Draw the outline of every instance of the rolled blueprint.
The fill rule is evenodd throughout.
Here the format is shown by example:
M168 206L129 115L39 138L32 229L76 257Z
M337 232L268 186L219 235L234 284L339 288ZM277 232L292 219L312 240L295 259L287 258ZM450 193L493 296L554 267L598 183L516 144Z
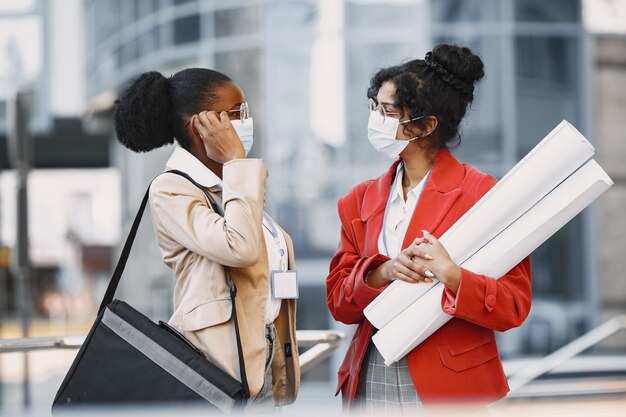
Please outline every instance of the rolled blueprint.
M496 278L504 275L608 189L614 183L593 159L584 165L481 249L460 265L473 272ZM374 335L373 341L388 365L398 361L453 317L444 313L440 307L444 285L437 283L418 300L413 303Z
M487 193L453 225L440 238L441 243L445 246L453 261L458 264L462 264L481 248L527 211L593 156L594 148L579 131L565 120L555 128L516 165ZM408 283L401 281L394 281L364 309L365 316L377 328L381 328L436 285L436 281L432 283Z

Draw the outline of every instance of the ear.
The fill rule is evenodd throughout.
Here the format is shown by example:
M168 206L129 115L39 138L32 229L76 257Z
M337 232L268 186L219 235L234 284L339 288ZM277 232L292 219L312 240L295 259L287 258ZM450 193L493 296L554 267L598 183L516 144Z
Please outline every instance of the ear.
M437 129L438 125L438 119L434 116L428 116L417 122L422 122L423 132L423 136L428 136L430 135Z
M187 126L188 135L192 141L197 141L201 142L203 141L199 133L196 129L194 123L197 116L193 115L190 120L190 122Z
M432 116L428 116L424 118L404 125L403 126L403 133L407 138L422 137L426 137L432 134L436 129L438 125L437 117Z

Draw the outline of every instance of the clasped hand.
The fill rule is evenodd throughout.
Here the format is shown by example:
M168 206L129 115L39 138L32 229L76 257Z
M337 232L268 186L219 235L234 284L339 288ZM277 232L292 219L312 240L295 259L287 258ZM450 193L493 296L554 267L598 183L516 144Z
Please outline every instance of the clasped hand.
M395 258L388 261L380 266L373 274L373 286L379 287L392 280L401 280L409 283L424 282L432 282L436 278L454 292L458 289L461 276L461 269L450 257L446 249L436 237L424 231L424 237L416 239Z

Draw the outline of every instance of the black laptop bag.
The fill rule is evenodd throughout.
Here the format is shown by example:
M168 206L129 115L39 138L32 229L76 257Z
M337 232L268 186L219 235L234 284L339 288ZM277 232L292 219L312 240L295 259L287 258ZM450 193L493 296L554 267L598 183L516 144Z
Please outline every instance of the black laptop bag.
M175 329L164 322L155 323L123 301L113 299L131 250L135 236L148 200L149 191L148 187L125 244L99 309L97 317L57 393L52 406L53 412L73 409L78 406L121 405L154 405L160 403L183 402L187 404L197 401L218 412L230 413L243 410L249 395L235 304L236 288L229 278L232 304L232 318L235 328L242 382L237 380L211 362L189 341ZM221 213L206 190L185 173L175 170L164 172L184 176L201 189L216 212Z

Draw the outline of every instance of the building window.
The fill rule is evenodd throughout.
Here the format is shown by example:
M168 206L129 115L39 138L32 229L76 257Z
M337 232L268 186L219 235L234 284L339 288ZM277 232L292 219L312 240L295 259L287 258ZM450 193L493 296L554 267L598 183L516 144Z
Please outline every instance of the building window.
M125 44L120 48L120 66L124 66L128 64L137 59L138 55L137 40L133 39Z
M434 21L445 22L466 22L489 21L497 21L500 16L500 10L501 2L498 0L441 0L437 1L432 1L430 5L431 9L431 15Z
M517 21L532 22L566 22L579 23L581 18L580 15L580 1L576 0L552 0L548 1L542 0L518 0L514 2L515 6L515 18Z
M516 49L517 55L517 76L521 78L530 79L550 85L554 87L562 87L566 85L571 73L568 69L568 67L577 63L572 62L568 49L568 44L573 40L560 37L518 37L516 41L517 45Z
M219 10L215 10L215 33L217 37L235 36L259 32L260 26L261 11L259 6L250 6L233 9Z
M198 41L200 38L200 16L196 14L184 17L174 20L174 44L179 45Z
M552 128L565 119L576 125L580 118L579 111L580 102L578 81L580 76L579 64L581 49L580 40L575 37L538 37L517 37L515 41L516 48L515 73L517 96L517 106L518 158L522 157L534 147Z

